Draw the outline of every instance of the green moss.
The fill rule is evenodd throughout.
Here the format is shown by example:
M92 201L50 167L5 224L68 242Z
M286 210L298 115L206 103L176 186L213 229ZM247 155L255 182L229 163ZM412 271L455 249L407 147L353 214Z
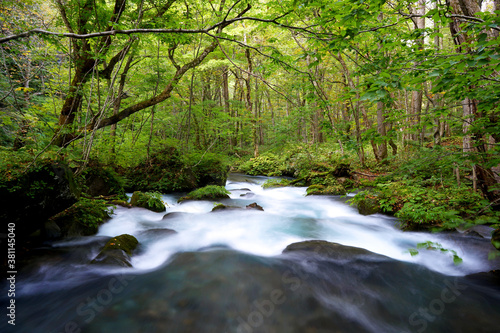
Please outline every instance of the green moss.
M312 185L308 187L306 191L306 195L345 195L346 191L344 187L340 184L330 185L327 186L319 184L315 184L317 185Z
M109 219L112 212L107 202L103 200L83 198L81 198L77 203L54 216L49 219L56 223L61 230L62 236L71 236L92 235L97 233L99 226Z
M191 192L187 194L187 196L181 198L177 201L180 202L187 200L213 200L223 198L229 198L230 192L226 190L223 186L209 185Z
M122 235L111 238L106 244L101 251L101 252L105 252L110 250L117 249L123 250L125 252L129 255L132 255L132 253L136 248L139 243L137 239L133 236L128 234L122 234Z
M84 192L93 197L102 196L116 196L117 199L127 199L124 188L124 180L114 170L95 161L91 161L82 175L80 182L81 181Z
M135 249L136 249L139 243L135 237L127 234L122 234L122 235L111 238L96 257L96 258L92 260L91 264L114 266L127 267L133 267L130 261L130 257Z
M290 186L291 181L287 179L269 179L261 186L265 189L268 188L283 187Z
M145 192L135 191L132 196L130 203L132 206L144 208L151 210L155 212L161 212L166 211L165 205L161 198L161 194L157 192Z

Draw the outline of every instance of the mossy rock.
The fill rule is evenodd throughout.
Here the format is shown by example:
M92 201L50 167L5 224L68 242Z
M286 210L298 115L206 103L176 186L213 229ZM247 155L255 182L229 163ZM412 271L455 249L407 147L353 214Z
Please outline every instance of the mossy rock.
M27 165L12 166L9 172L0 175L0 200L2 208L0 212L0 220L16 224L16 242L23 243L27 240L29 236L39 230L43 230L45 222L52 216L61 212L76 203L80 195L80 190L75 181L72 171L66 163L61 161L57 162L50 160L45 160L33 165L26 170Z
M269 188L273 188L290 186L291 182L292 181L287 179L281 178L283 179L270 179L265 182L262 186L264 189Z
M132 196L130 203L131 206L145 208L152 211L157 212L163 212L167 210L162 200L157 197L157 194L153 193L135 191Z
M137 190L144 191L157 191L162 193L181 192L187 192L206 185L217 185L222 186L226 183L229 166L218 155L212 154L203 154L205 155L194 154L187 156L183 156L176 147L168 147L156 153L151 156L150 160L142 162L135 167L128 170L122 170L126 180L125 189L129 191Z
M51 238L55 236L54 232L57 231L56 225L60 230L60 237L68 237L87 236L96 234L100 225L101 225L110 218L110 209L105 201L83 198L70 207L50 218L49 222L45 223L44 229L44 233Z
M84 192L93 197L103 196L107 197L111 196L115 196L119 199L126 199L126 194L124 188L124 180L113 170L95 161L91 161L82 175L82 179L84 190Z
M312 185L307 188L306 193L307 196L312 195L344 195L346 194L346 190L343 186L339 184L327 186L318 184L314 185Z
M220 199L229 198L230 192L222 186L213 185L209 185L204 187L188 193L185 197L181 197L178 201L179 203L188 200L213 200Z
M381 208L377 198L366 197L358 202L358 210L361 215L370 215L374 214L379 213L381 212Z
M496 229L492 234L491 242L493 245L497 250L500 250L500 229Z
M96 258L92 260L91 264L105 265L125 267L133 267L130 261L130 257L135 249L136 249L139 243L135 237L131 235L127 234L122 234L122 235L111 238L96 257Z

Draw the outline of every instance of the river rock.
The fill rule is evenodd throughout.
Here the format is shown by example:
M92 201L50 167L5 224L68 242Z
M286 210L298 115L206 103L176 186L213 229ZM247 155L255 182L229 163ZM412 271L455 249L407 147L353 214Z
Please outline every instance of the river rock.
M133 267L130 261L130 257L135 249L136 249L139 243L135 237L128 234L124 234L119 236L114 237L109 240L97 256L91 262L91 264L106 265L112 266L129 267Z
M105 206L96 204L91 201L81 200L70 207L50 218L48 222L46 222L44 231L45 235L54 237L59 235L59 237L71 237L88 236L96 234L100 225L101 225L110 218L108 208ZM56 227L56 225L59 229L59 232Z
M37 165L33 165L30 169L16 177L0 185L0 220L5 224L4 231L7 228L6 223L15 223L16 227L16 243L24 243L30 234L42 229L47 219L64 210L75 203L80 194L80 191L74 179L72 171L65 162L42 162Z
M141 238L139 239L145 238L152 239L163 238L169 236L171 236L177 234L177 231L171 229L165 228L160 228L156 229L150 229L142 231L137 233L137 237Z
M229 168L224 162L215 155L208 154L201 157L194 166L188 165L184 160L177 147L170 146L152 155L150 159L139 163L135 168L128 170L122 170L128 181L125 189L129 191L135 190L146 191L158 191L162 193L181 192L187 192L208 185L215 185L224 186L226 182Z
M491 242L496 249L499 250L500 250L500 229L497 229L492 233Z
M309 241L299 242L290 244L283 250L282 254L287 254L301 252L306 252L315 254L315 255L333 258L337 259L342 258L352 258L361 255L374 255L373 253L365 249L354 247L347 246L322 240L311 240Z
M262 207L255 202L253 203L252 203L246 206L246 209L252 209L262 211L264 211L263 207Z
M242 210L242 208L237 206L233 206L221 204L219 203L218 205L217 203L211 211L212 212L224 211L231 210Z
M192 213L180 212L169 212L163 216L162 220L168 220L178 218L191 214Z
M378 201L376 198L365 197L367 198L365 198L358 202L358 210L361 215L370 215L382 212Z
M142 191L134 191L130 201L130 205L137 207L145 208L152 211L157 212L161 212L166 211L166 207L162 200L152 196L151 194L140 192Z
M123 185L123 181L114 170L110 169L96 161L90 161L82 175L85 183L85 193L93 197L103 196L106 197L114 196L125 199L126 195Z

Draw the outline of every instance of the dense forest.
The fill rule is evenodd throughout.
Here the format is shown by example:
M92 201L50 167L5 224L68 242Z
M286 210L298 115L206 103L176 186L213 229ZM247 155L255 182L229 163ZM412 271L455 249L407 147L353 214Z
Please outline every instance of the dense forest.
M106 1L84 0L22 1L4 0L0 5L0 139L2 200L22 201L11 206L17 209L51 186L42 174L45 167L56 164L74 175L80 204L105 204L120 191L140 190L158 193L187 191L206 185L223 185L228 170L271 176L291 176L296 180L278 180L268 186L292 185L309 186L308 194L342 194L355 189L362 189L352 201L360 206L370 200L378 205L375 210L395 215L407 229L434 227L448 229L463 225L486 224L498 227L500 200L499 170L500 158L500 1L408 1L352 0L340 1L306 0L261 1L122 0ZM92 191L91 180L98 173L109 183L105 191ZM75 202L70 201L58 208L62 211ZM43 218L48 218L59 211L53 210Z

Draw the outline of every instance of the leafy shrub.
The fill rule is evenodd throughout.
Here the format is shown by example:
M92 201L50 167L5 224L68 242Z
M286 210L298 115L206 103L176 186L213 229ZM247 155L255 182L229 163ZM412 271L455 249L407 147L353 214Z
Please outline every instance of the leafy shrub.
M269 154L264 154L255 158L252 158L248 161L241 164L238 170L239 171L249 175L281 176L284 169L284 165L282 161L274 154L268 153Z
M424 249L429 250L438 251L442 253L448 253L452 256L454 264L457 265L461 264L463 261L463 259L457 255L456 251L449 249L443 248L441 244L436 242L428 241L427 242L419 243L417 245L417 249L411 248L407 251L409 252L411 256L415 256L419 254L418 248L419 249Z
M498 212L494 212L488 205L488 201L480 194L465 186L459 186L450 184L443 186L435 184L429 187L428 183L416 180L409 181L395 181L387 183L378 183L374 190L359 192L350 202L357 203L367 197L376 197L384 213L390 213L399 218L404 228L411 229L426 227L439 227L445 229L452 229L462 224L472 224L493 222L498 219Z

